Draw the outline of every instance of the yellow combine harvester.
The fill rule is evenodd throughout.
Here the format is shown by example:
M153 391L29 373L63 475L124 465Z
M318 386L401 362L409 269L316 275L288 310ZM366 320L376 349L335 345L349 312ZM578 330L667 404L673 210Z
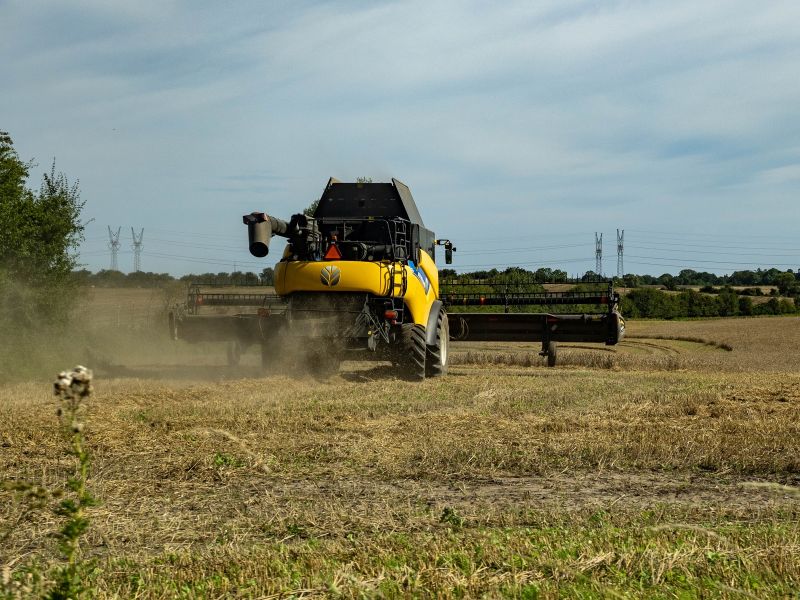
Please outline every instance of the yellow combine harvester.
M240 352L251 344L261 344L263 366L278 365L286 355L301 356L319 372L333 372L343 358L361 349L360 358L372 357L393 363L404 377L415 380L444 375L447 370L449 341L452 337L466 341L542 341L542 352L551 366L555 364L557 341L617 343L624 333L624 324L617 310L618 298L609 284L606 290L550 292L538 284L529 289L511 288L505 283L459 280L442 293L435 261L437 248L443 248L447 265L451 263L454 249L449 240L438 240L424 224L408 187L394 178L390 183L343 183L330 178L313 215L295 214L288 222L258 211L244 216L251 254L262 259L268 255L272 236L285 237L288 242L275 269L274 294L266 291L229 293L192 287L187 304L171 314L170 323L173 337L191 341L230 340L229 361L236 363ZM594 304L604 307L600 314L509 313L509 303L516 306L572 304ZM238 307L246 310L232 314L200 314L201 307ZM483 312L487 306L504 305L504 313ZM460 312L447 315L447 304ZM478 312L465 312L465 308L474 306Z
M405 376L412 379L443 375L447 371L449 334L447 315L439 297L438 274L435 258L437 245L444 246L447 262L452 262L452 247L448 241L437 241L424 224L408 187L394 179L389 183L343 183L330 178L313 215L295 214L288 223L259 211L244 216L251 254L257 257L267 257L271 236L277 235L287 238L288 243L275 270L275 293L288 302L272 334L277 338L297 342L300 347L316 349L314 360L337 366L345 350L364 349L396 364ZM266 365L271 361L270 352L279 353L281 344L267 344L262 353Z

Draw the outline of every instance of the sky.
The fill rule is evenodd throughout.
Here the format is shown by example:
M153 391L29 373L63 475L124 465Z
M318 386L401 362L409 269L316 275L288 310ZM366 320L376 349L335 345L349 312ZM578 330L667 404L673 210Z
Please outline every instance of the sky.
M107 227L121 228L119 270L132 271L131 228L144 229L142 270L176 274L261 269L274 263L276 251L264 260L249 256L242 215L258 209L286 219L319 197L330 175L342 180L398 178L411 188L426 225L458 247L453 267L464 271L510 266L560 268L574 274L595 268L595 232L603 234L603 272L617 272L617 229L624 229L624 272L661 274L688 268L722 273L761 266L800 269L800 2L734 0L473 2L467 1L329 2L211 1L0 0L0 129L10 132L21 159L35 159L32 188L51 163L80 184L87 227L79 261L92 271L110 267Z

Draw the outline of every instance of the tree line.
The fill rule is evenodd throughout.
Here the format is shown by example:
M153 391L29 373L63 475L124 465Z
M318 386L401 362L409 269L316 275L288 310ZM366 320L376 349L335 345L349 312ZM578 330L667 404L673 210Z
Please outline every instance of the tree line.
M800 312L800 296L791 299L774 296L765 302L755 303L750 295L745 295L730 287L725 287L713 295L692 290L686 290L675 293L670 293L658 289L645 287L630 290L620 298L620 311L627 318L646 318L665 319L703 317L723 317L791 314Z
M199 282L216 285L274 285L274 271L272 267L268 267L257 273L248 271L220 272L206 272L175 277L167 273L143 272L144 271L125 273L114 270L102 270L95 272L84 269L74 271L72 275L77 285L114 288L137 288L162 287L167 284L178 282L187 284Z
M735 271L729 275L720 275L688 269L681 270L677 275L667 273L657 276L645 274L628 274L621 278L613 277L615 285L619 287L634 288L642 286L662 286L668 290L674 291L683 286L699 286L709 288L715 286L776 286L784 296L800 287L800 267L796 272L791 269L782 271L776 268L764 269ZM463 277L483 279L491 279L499 277L518 276L536 281L556 282L570 280L568 272L558 269L542 268L532 271L517 267L511 267L504 270L492 269L458 274L454 269L440 269L440 277L454 278ZM588 271L577 278L586 282L604 278L592 271Z
M615 286L629 288L621 297L620 310L628 318L655 318L659 319L772 315L800 313L800 272L770 270L740 271L737 281L758 283L741 283L736 285L760 285L774 287L766 293L759 287L736 289L725 283L717 287L707 284L699 290L682 290L675 285L667 286L659 277L631 275L614 279ZM104 270L93 273L85 269L72 272L75 282L82 286L111 287L161 287L169 283L189 284L197 282L220 285L273 285L274 271L270 266L259 272L206 272L175 277L166 273L136 272L126 274L118 271ZM492 281L504 286L534 284L540 292L545 289L536 282L562 282L573 281L564 270L542 269L531 271L516 267L503 270L494 269L460 274L451 269L440 269L440 279L458 287L458 281L481 280L488 282L486 290L474 288L470 291L490 290ZM600 279L595 273L589 271L578 278L576 285L581 286ZM696 281L684 270L681 281ZM700 285L700 283L682 283L679 285ZM768 300L760 300L759 296L769 296ZM589 307L578 307L574 310L583 310ZM721 275L718 281L725 281Z
M717 275L712 273L695 271L691 269L683 269L676 275L665 273L659 276L645 275L627 275L620 280L625 287L637 287L641 285L661 285L670 290L674 290L682 286L777 286L785 294L787 290L797 287L800 280L800 269L796 272L789 270L783 271L776 268L769 269L743 270L734 272L729 275Z

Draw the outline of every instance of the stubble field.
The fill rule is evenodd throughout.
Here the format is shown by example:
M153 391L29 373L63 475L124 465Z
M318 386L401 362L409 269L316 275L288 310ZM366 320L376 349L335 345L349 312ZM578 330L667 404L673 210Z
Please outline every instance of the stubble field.
M88 410L87 435L93 458L90 486L102 503L92 510L85 555L96 559L90 586L98 597L183 598L364 596L519 597L795 597L800 591L800 318L628 323L628 339L617 348L578 345L561 347L562 367L544 368L536 345L455 344L449 376L416 384L396 379L390 367L351 362L332 378L260 376L255 355L245 355L240 367L226 368L224 348L127 344L96 360L96 391ZM72 467L58 431L47 380L0 388L0 474L58 487ZM3 493L0 506L0 565L9 577L24 577L26 566L55 560L55 518L45 509L25 515L12 493Z

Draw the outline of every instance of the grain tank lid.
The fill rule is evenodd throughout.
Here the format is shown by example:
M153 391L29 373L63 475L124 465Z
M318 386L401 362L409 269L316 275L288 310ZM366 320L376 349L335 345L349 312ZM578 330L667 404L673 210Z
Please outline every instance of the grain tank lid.
M405 184L394 178L392 178L392 182L396 190L407 213L409 221L424 227L424 224L415 202L409 188Z
M401 182L393 178L391 183L345 183L330 177L314 215L315 218L381 217L406 219L412 223L425 227L409 188Z

